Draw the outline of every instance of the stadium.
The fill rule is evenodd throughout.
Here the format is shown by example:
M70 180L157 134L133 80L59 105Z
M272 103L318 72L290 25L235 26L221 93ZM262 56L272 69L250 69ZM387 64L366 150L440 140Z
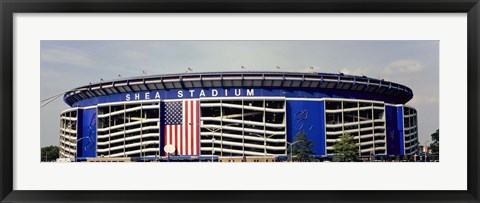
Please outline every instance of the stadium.
M60 157L72 159L76 161L119 158L130 159L201 161L243 160L266 161L289 156L289 148L296 145L295 135L300 132L304 132L313 145L314 156L318 158L334 156L333 146L344 132L349 133L358 145L358 156L413 156L418 150L417 113L413 107L405 105L413 96L412 90L404 85L368 77L342 74L275 72L208 72L155 75L105 81L76 88L64 94L63 99L71 107L60 114Z

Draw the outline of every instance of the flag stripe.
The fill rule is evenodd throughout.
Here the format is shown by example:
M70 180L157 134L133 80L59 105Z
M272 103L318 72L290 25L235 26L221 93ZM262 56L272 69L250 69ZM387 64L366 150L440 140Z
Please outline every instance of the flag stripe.
M186 154L191 154L187 151L189 151L188 146L190 136L190 121L189 119L191 115L190 108L190 101L185 101L185 108L186 110L184 120L186 132L186 136L184 152Z
M192 154L196 155L196 153L193 147L194 140L195 134L195 129L198 128L198 125L196 121L195 122L196 110L196 101L191 101L192 115L191 120L192 126L191 131L191 140L190 147Z
M176 131L177 131L177 125L172 125L174 126L171 126L173 131L172 136L173 140L172 144L175 148L174 156L176 153L177 155L178 145L178 141L177 141L178 139Z
M189 114L188 101L184 101L183 104L184 113L183 122L183 126L182 126L184 134L183 132L182 135L182 155L186 155L186 140L188 136L188 120L185 118L188 118Z
M182 132L182 125L176 125L178 133L177 131L177 148L178 150L177 155L181 155L181 148L182 150L181 146L182 138L181 140Z
M185 140L186 132L185 127L186 129L185 117L188 113L188 109L186 107L186 101L182 102L183 115L182 120L183 118L182 123L183 125L181 126L182 130L181 139L182 139L181 144L181 149L179 151L180 155L184 155L185 153Z
M199 101L196 101L195 103L196 105L195 110L194 112L196 116L195 117L195 123L197 123L196 127L194 131L194 152L196 155L200 155L199 150L199 131L200 127L199 124Z
M194 131L196 124L196 122L194 120L196 113L195 115L194 101L191 102L192 116L189 122L193 124L190 126L191 134L192 135L189 140L190 141L189 146L189 150L190 154L195 154L194 151L193 147L194 139Z
M166 125L165 124L165 129L166 129L164 134L166 141L165 145L169 144L171 143L170 132L170 126Z
M188 153L190 154L194 154L193 151L193 131L197 123L193 122L193 117L195 113L195 108L194 110L193 105L194 101L190 101L190 117L187 118L190 120L189 123L188 129L190 129L190 132L187 133L191 136L188 137Z
M189 105L191 110L191 114L189 118L189 124L191 124L187 127L189 127L189 136L190 134L188 141L188 153L191 154L192 154L192 146L191 148L193 141L192 142L193 136L193 130L195 123L196 122L193 122L194 111L193 104L194 103L193 101L189 101Z

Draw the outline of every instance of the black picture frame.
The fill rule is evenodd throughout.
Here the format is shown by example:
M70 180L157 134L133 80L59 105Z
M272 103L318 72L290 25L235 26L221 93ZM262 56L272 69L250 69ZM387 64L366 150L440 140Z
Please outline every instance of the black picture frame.
M478 127L480 123L478 119L479 107L479 51L480 35L479 31L480 7L479 0L373 0L298 0L258 0L254 1L242 0L145 0L139 1L127 0L0 0L1 20L1 53L0 57L1 65L1 85L0 92L2 96L0 111L1 120L0 125L0 198L2 202L51 202L55 201L102 202L116 202L120 201L133 202L227 202L299 202L304 201L321 202L386 201L405 202L436 201L457 202L479 202L479 159L479 134ZM13 62L13 14L18 13L118 13L142 13L160 12L173 13L204 12L223 13L227 12L250 13L260 12L273 13L314 13L318 12L341 13L467 13L468 35L468 124L468 189L464 191L293 191L294 188L284 188L292 191L23 191L13 190L13 116ZM422 184L420 177L411 184Z

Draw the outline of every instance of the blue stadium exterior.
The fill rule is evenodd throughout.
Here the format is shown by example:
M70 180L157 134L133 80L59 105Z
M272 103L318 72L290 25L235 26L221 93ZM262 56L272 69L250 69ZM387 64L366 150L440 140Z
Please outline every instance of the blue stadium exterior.
M295 143L295 135L303 131L313 143L316 157L328 157L334 154L332 147L344 132L348 132L358 144L360 156L399 156L416 154L418 146L417 115L415 108L404 105L414 96L412 90L400 84L366 77L341 74L274 72L210 72L206 73L189 73L145 76L107 81L76 88L66 93L63 99L72 108L62 112L60 122L60 157L81 159L105 157L117 158L166 157L164 149L167 144L176 147L170 156L198 158L205 157L276 157L289 155L288 148ZM179 136L175 144L172 140L171 122L175 117L180 124L180 133L173 134L173 140ZM177 104L184 107L183 113L169 107Z

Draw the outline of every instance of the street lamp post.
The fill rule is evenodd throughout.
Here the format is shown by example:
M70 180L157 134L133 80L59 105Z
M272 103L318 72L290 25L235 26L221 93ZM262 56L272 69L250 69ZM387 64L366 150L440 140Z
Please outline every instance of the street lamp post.
M373 147L370 151L370 161L371 163L373 159L374 160L375 157L374 156L375 152L374 154L374 149Z
M276 135L271 135L267 137L265 133L263 136L264 139L264 162L266 162L267 158L266 159L267 155L266 144L266 139L268 138L270 138ZM257 134L253 133L248 133L251 135L255 135L259 137L262 137L262 135Z
M216 132L213 132L212 143L212 153L211 162L214 162L214 157L215 151L214 144L215 140L214 133Z
M215 133L220 130L222 129L222 127L234 125L235 124L226 124L228 125L224 125L219 127L212 128L206 127L202 127L210 131L211 133L212 131L212 155L211 160L213 163L215 150L214 146L215 138ZM198 123L187 123L190 125L201 125Z
M291 162L293 162L293 146L299 142L300 141L296 141L292 143L287 142L288 146L289 144L291 149L290 150L290 154Z
M86 138L90 138L88 137L83 137L79 139L76 139L75 148L74 158L74 162L76 162L77 158L77 154L78 142L83 139Z
M145 153L145 148L149 146L149 145L156 144L158 143L147 143L149 144L145 144L141 145L143 146L143 160L145 163L146 151ZM157 151L155 151L155 159L157 159Z

